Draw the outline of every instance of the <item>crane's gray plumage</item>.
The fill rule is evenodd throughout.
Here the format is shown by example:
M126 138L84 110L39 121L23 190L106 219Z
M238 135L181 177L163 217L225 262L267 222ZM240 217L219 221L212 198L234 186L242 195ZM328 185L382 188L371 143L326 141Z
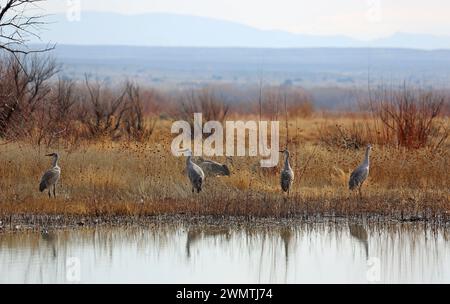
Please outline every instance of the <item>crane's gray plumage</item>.
M349 189L354 191L357 187L361 196L361 188L364 182L367 178L369 174L370 160L369 162L370 152L373 146L369 145L368 145L366 149L365 159L364 160L362 164L355 169L352 173L350 177L349 184Z
M210 160L206 160L202 158L199 158L197 163L198 165L204 172L207 176L213 176L211 177L218 176L230 176L230 171L227 165L223 164Z
M196 190L199 194L202 190L202 186L204 182L205 178L205 175L202 169L196 164L192 161L192 153L191 151L187 151L188 154L186 162L186 168L187 174L192 186L192 190L193 194Z
M57 153L47 154L46 156L52 157L52 167L46 172L44 174L41 179L41 181L39 187L40 192L42 192L47 189L49 190L48 194L50 198L51 196L51 187L53 187L53 193L55 198L56 196L56 186L58 182L60 177L61 171L60 167L58 166L59 154Z
M280 152L284 153L285 157L284 167L281 172L280 181L281 187L284 192L290 193L290 190L294 180L294 173L291 167L289 162L290 154L288 150L287 149L285 150Z

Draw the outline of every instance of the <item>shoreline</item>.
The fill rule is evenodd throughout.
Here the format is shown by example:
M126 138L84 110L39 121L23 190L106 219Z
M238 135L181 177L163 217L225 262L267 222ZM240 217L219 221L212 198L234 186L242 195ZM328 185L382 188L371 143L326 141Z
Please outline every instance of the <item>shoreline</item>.
M0 216L0 234L11 233L52 231L86 229L113 228L150 227L156 225L170 225L203 226L265 227L279 227L296 225L301 224L320 224L324 223L339 224L345 223L360 224L366 223L375 224L415 224L428 225L441 228L445 228L450 227L450 219L434 219L414 217L406 217L402 219L386 216L327 216L321 215L297 216L281 218L269 217L235 216L217 216L211 215L193 216L182 214L134 216L124 215L126 216L88 216L70 215L72 216L58 215L29 214L23 215Z

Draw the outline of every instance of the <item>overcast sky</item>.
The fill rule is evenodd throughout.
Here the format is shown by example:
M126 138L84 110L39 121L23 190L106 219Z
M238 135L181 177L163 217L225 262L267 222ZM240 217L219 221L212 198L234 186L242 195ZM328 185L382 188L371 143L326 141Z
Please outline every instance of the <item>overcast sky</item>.
M126 14L137 14L149 12L165 12L201 16L232 21L252 26L261 29L275 29L298 33L333 35L345 35L360 39L369 39L386 36L396 32L426 33L438 35L450 35L450 0L337 0L208 0L64 0L49 0L43 6L49 13L65 12L68 6L77 1L81 2L81 9L87 11L101 11L118 12Z

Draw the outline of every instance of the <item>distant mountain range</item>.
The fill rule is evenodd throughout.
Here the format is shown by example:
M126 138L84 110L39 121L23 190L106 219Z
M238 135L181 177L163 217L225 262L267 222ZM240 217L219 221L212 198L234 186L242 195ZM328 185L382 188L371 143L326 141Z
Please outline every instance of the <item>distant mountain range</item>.
M275 84L298 85L303 87L326 86L353 87L366 87L369 77L374 84L387 83L396 84L405 82L420 86L446 86L450 81L450 50L425 50L382 48L235 48L167 47L67 45L60 44L51 53L62 66L62 76L74 79L83 79L85 73L111 84L128 79L132 79L145 85L186 87L199 86L212 83L246 85L257 84L262 78L265 84Z
M279 48L332 47L368 47L434 49L450 49L450 37L421 34L398 33L386 38L369 41L361 41L344 36L326 36L299 34L276 30L270 31L257 29L249 26L233 22L202 17L162 13L151 13L139 15L123 15L114 13L82 12L80 21L69 21L65 15L53 15L48 18L49 23L41 34L43 43L49 41L60 44L91 45L119 45L142 46L195 47L234 47Z

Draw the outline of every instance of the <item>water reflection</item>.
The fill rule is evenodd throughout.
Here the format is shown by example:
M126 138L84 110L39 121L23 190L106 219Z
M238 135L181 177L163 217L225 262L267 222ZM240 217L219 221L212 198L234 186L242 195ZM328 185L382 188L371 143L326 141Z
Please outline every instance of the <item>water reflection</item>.
M191 247L195 245L195 244L203 239L222 239L229 240L231 235L230 233L230 229L226 227L217 227L212 226L208 227L196 227L188 229L186 244L186 255L189 259L191 255Z
M49 233L48 230L42 230L41 233L42 240L44 240L51 252L54 259L56 259L57 255L56 244L55 246L57 235L54 233Z
M6 234L0 234L0 283L68 283L66 262L73 257L80 259L81 283L142 283L322 283L367 283L367 260L374 257L380 260L380 282L404 282L408 283L427 282L450 282L450 246L447 229L434 229L418 224L397 224L371 225L336 223L309 224L301 223L281 226L267 225L216 226L212 225L155 224L144 228L87 229L70 231Z
M369 257L369 250L368 235L367 231L363 225L359 224L349 224L348 227L349 227L350 235L360 242L364 247L366 259L370 258Z

